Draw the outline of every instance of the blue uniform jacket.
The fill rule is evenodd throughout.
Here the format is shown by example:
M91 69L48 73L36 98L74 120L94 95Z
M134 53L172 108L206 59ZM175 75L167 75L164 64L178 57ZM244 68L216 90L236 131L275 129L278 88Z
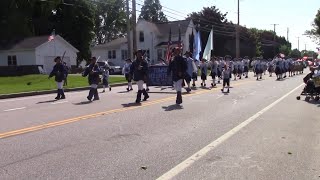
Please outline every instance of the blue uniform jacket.
M173 60L173 61L170 62L168 69L168 74L172 73L172 80L175 82L183 78L184 80L187 69L187 64L183 57L179 56L175 56Z
M99 84L100 80L99 73L100 75L102 71L101 70L99 66L97 65L99 64L90 64L85 70L83 74L82 73L83 77L89 76L88 77L88 82L90 85L95 84Z
M145 60L141 59L141 60L138 59L134 61L130 67L130 75L133 76L133 80L135 81L139 81L141 80L146 81L148 69L148 64Z
M63 82L61 81L65 80L66 76L66 72L67 73L64 65L62 64L56 64L53 68L53 69L50 74L49 77L51 77L55 76L55 81L58 82Z

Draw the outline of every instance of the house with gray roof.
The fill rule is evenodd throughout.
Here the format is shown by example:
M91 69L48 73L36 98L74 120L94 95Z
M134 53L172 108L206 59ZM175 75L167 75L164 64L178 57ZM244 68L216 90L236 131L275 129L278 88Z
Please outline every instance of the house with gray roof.
M60 36L56 35L54 39L48 42L48 36L43 36L26 38L21 40L14 43L9 44L0 47L0 75L14 75L29 74L38 73L41 71L46 74L50 73L54 65L54 61L53 61L56 56L60 56L62 57L65 53L63 60L69 67L77 65L77 54L79 51L69 43Z
M172 47L178 46L179 32L179 28L181 33L181 39L183 47L183 51L189 50L189 46L190 38L192 31L195 35L195 27L192 20L186 20L176 21L161 23L154 23L141 19L137 23L137 35L136 33L137 41L137 48L140 49L145 50L147 56L151 64L157 64L161 59L165 59L166 55L170 31L171 28L171 37ZM128 43L127 38L120 38L104 44L101 44L91 48L92 55L98 57L103 60L107 60L117 65L123 65L125 59L129 58L128 49Z

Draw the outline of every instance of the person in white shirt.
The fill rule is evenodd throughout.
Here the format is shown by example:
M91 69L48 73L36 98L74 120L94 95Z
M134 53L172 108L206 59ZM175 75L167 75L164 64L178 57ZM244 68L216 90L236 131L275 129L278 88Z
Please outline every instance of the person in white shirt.
M244 72L245 78L248 78L249 67L249 63L250 63L249 57L245 56L247 57L244 57L243 64L244 68Z

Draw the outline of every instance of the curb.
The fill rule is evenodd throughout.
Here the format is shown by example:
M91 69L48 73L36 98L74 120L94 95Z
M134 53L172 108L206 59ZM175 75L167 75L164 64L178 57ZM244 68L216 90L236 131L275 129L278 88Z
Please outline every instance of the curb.
M4 99L15 98L31 96L42 95L49 94L53 94L57 92L57 90L46 90L44 91L34 91L30 92L18 93L10 94L0 95L0 99ZM82 87L76 88L64 89L65 92L70 92L79 91L88 90L90 89L89 85L88 87ZM116 87L123 86L127 85L127 81L126 83L120 83L110 84L111 87ZM99 85L98 88L101 88L102 86L103 85Z

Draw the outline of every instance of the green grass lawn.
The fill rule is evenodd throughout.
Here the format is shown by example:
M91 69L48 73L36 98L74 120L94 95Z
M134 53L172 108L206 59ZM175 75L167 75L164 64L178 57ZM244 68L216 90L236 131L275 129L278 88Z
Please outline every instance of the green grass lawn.
M0 77L0 94L7 94L23 92L38 91L45 90L49 90L56 89L56 83L53 76L50 80L47 75L25 75L27 76L7 77ZM88 79L87 77L83 77L80 75L69 75L68 78L68 86L64 87L67 88L85 87L89 86L88 83ZM124 77L112 77L112 75L109 79L110 84L126 82Z

